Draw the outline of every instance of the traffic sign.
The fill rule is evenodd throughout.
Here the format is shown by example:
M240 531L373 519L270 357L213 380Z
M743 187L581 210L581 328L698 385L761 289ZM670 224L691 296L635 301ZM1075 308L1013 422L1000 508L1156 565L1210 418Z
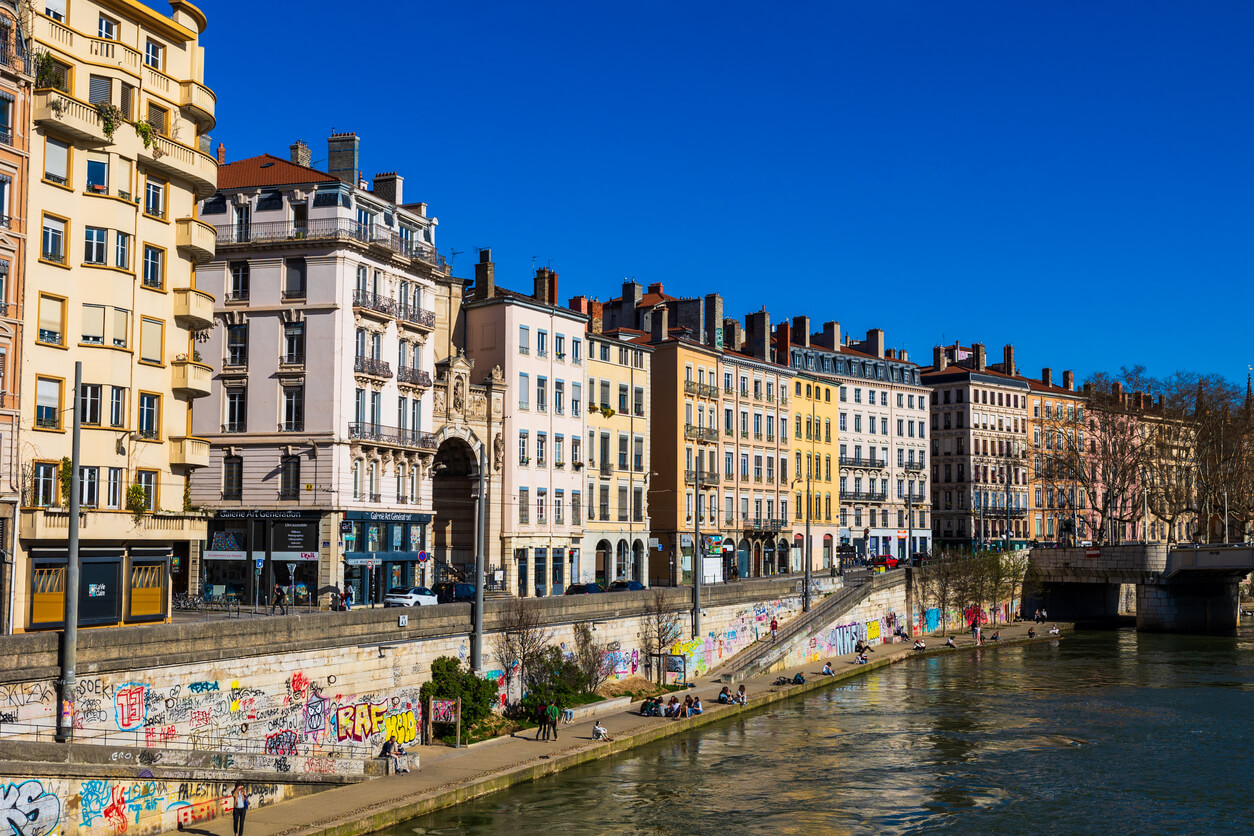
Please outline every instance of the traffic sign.
M417 558L418 562L423 563L428 559L428 555L426 551L419 551Z
M263 558L257 558L255 561L255 568L259 570L263 568L264 560Z

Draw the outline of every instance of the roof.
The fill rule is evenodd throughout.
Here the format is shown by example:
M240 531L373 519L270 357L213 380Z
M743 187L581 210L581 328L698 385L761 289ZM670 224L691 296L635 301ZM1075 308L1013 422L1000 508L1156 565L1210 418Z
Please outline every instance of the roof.
M890 356L879 357L843 344L834 349L813 343L809 345L791 340L790 345L796 348L806 350L815 350L832 354L840 354L870 360L878 360L910 366L919 367L918 363L910 360Z
M1019 378L1029 383L1030 391L1046 393L1061 397L1068 397L1079 400L1083 400L1087 397L1082 393L1052 384L1046 385L1042 380L1024 377Z
M923 378L965 374L970 375L976 374L1002 378L1009 382L1028 384L1030 389L1030 379L1016 375L1009 375L987 366L983 369L977 369L958 364L951 363L941 370L937 370L933 365L921 368Z
M227 189L304 184L308 183L339 182L337 178L312 168L296 164L284 159L268 154L264 154L259 156L243 159L218 167L218 189Z

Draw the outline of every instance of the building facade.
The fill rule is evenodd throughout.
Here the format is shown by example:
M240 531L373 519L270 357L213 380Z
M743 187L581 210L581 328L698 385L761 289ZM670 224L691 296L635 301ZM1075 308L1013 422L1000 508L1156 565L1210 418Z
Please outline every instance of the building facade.
M174 2L170 17L130 2L61 0L31 14L35 69L29 166L40 178L31 177L26 228L40 229L40 247L28 250L24 297L25 331L22 338L21 408L23 490L14 622L31 629L60 627L63 620L69 490L77 489L85 512L81 518L82 624L161 621L167 616L171 585L183 588L206 529L202 515L187 512L189 474L207 463L208 444L191 432L192 401L210 394L210 368L198 361L193 334L214 324L206 295L197 289L195 267L214 257L214 230L197 218L197 201L215 191L217 162L205 152L214 123L214 95L204 85L204 53L198 42L207 18L190 3ZM83 363L81 478L75 489L69 485L74 366Z
M586 437L582 453L586 462L575 455L579 450L572 450L571 465L582 469L586 482L586 516L580 568L571 581L596 582L604 585L620 580L633 580L648 585L647 547L650 534L647 493L650 476L650 425L653 418L650 402L649 378L651 371L652 350L640 331L621 329L605 334L587 333ZM579 409L580 383L574 382L571 401L572 409Z
M1030 388L1030 405L1028 415L1028 443L1030 452L1029 495L1030 530L1028 535L1034 543L1069 545L1090 539L1089 501L1085 481L1074 472L1074 467L1084 460L1084 418L1085 396L1074 389L1074 376L1070 370L1063 373L1061 383L1054 381L1052 369L1044 368L1039 378L1026 378Z
M811 571L830 570L837 561L840 534L839 459L839 409L838 386L833 379L810 372L797 372L793 381L792 427L794 515L793 524L794 554L811 554Z
M983 344L968 347L958 345L935 348L932 366L923 370L923 381L931 388L933 536L939 546L977 550L996 547L1021 548L1029 539L1028 420L1029 383L1015 371L1013 346L1005 346L1004 363L989 365Z
M432 498L430 472L436 450L433 422L435 299L448 291L448 269L433 246L436 220L427 216L425 204L404 204L402 178L393 173L378 175L366 190L359 165L359 138L339 133L327 141L331 173L310 168L308 147L297 141L288 159L264 155L221 166L218 193L201 207L202 217L216 224L217 256L201 273L201 287L214 295L216 325L199 347L214 376L213 393L196 415L195 434L210 441L209 466L194 479L193 502L215 511L199 577L212 593L263 601L276 584L289 587L293 603L316 605L316 590L330 586L352 589L355 602L380 601L389 588L432 581L426 566L431 547Z

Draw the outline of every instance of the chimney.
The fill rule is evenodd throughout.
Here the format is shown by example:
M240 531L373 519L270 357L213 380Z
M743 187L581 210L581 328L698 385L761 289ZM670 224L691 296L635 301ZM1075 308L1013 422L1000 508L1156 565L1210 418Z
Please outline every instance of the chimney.
M775 329L774 352L774 361L783 365L790 365L790 348L792 340L792 325L786 321L777 325Z
M879 358L885 357L884 337L884 333L882 329L872 329L867 332L866 343L865 347L868 353Z
M840 326L839 322L830 321L824 323L821 337L814 340L817 345L834 351L840 349Z
M356 134L351 133L332 134L328 141L328 173L351 186L358 186L362 178L359 162L360 141Z
M655 343L663 341L668 337L669 331L669 312L665 304L660 304L651 310L651 341Z
M895 350L890 348L885 348L885 357L888 359L896 359L896 354Z
M760 360L766 361L770 360L770 343L771 329L770 314L763 307L760 311L751 313L746 316L746 344L745 352Z
M536 270L533 289L533 299L539 302L557 306L557 297L558 274L550 269L542 267Z
M567 307L573 311L584 314L588 314L589 308L589 300L583 294L569 299Z
M791 329L795 341L804 346L809 347L811 343L810 321L808 316L796 316L792 318Z
M1091 383L1084 383L1083 386L1083 391L1086 396L1091 396L1093 392L1093 387Z
M898 358L904 362L909 361L908 353L904 348L898 352Z
M594 300L588 303L588 312L589 317L588 330L593 333L602 333L604 326L604 307L602 302Z
M987 367L985 346L981 343L976 343L973 345L974 355L974 369L978 371L984 371Z
M312 158L310 149L304 141L298 139L295 143L290 146L290 161L295 164L305 167L310 167Z
M723 321L723 339L724 347L731 350L740 351L744 340L744 334L742 326L738 320L731 318L725 318Z
M494 274L494 265L491 259L491 249L485 248L480 251L480 261L475 266L475 274L474 299L486 299L491 298L495 295Z
M1123 404L1125 400L1124 395L1124 390L1122 384L1116 381L1112 386L1112 394L1117 403Z
M1063 387L1069 391L1074 390L1074 373L1070 370L1063 371Z
M1017 374L1017 370L1015 364L1015 357L1013 345L1007 343L1004 347L1003 373L1013 376Z
M226 159L224 143L220 142L217 149L217 160L219 166L226 164Z
M1046 386L1052 386L1052 370L1047 367L1042 369L1041 378L1041 382Z
M936 371L941 371L947 368L948 364L948 359L944 347L940 346L934 346L933 353L933 366Z
M648 289L648 294L654 294L663 295L663 284L659 282L660 283L653 283L649 284Z
M633 281L623 282L622 289L622 299L624 303L629 303L630 307L634 309L635 305L640 302L642 295L642 285Z
M706 294L704 308L704 327L706 343L717 349L721 349L724 344L724 337L721 327L723 320L723 301L720 293Z
M549 287L548 303L555 307L559 307L558 280L559 277L557 272L550 269L549 274L550 278Z
M396 206L402 205L403 177L394 172L389 172L376 175L373 181L373 194L378 198Z

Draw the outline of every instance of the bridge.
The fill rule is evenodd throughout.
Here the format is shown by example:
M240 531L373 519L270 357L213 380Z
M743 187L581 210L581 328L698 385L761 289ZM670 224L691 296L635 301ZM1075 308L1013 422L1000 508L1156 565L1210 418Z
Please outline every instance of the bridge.
M1136 586L1136 623L1138 631L1226 633L1235 630L1239 622L1239 582L1254 570L1254 549L1247 545L1171 546L1138 544L1095 548L1033 549L1025 583L1024 611L1031 612L1038 607L1045 608L1051 619L1073 621L1114 620L1119 614L1119 595L1121 584Z

